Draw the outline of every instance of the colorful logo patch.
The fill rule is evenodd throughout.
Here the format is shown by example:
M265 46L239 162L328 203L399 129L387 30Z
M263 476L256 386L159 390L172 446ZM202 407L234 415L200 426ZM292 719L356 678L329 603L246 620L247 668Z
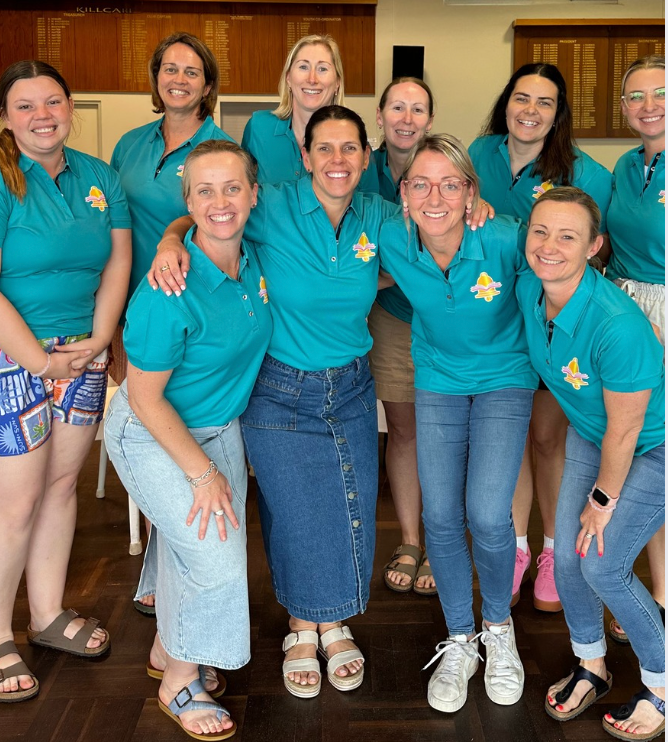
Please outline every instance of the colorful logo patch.
M363 232L357 244L353 246L353 249L356 253L355 257L364 261L368 263L370 259L376 256L376 252L373 252L378 248L372 243L370 243L365 233Z
M659 193L659 197L658 202L665 205L665 191L663 190L662 189Z
M477 292L475 299L483 299L487 302L491 302L494 296L501 294L497 289L501 287L502 283L494 281L486 272L482 272L479 276L475 285L470 288L470 292Z
M561 368L561 372L565 374L564 380L571 385L575 390L579 390L583 386L588 386L588 384L585 380L589 378L588 374L581 373L579 369L578 359L575 356L569 363L568 365Z
M176 174L179 177L183 177L184 164L178 166Z
M268 303L269 299L268 298L268 294L266 286L266 281L264 277L265 276L261 276L259 282L260 290L258 293L259 297L262 298L264 304Z
M88 203L90 203L92 208L98 208L102 213L108 206L105 196L99 188L92 186L90 189L88 197L84 200Z
M548 181L543 182L538 186L534 186L533 191L534 191L533 198L536 199L540 198L543 194L550 190L554 188L553 184L551 180L546 180Z

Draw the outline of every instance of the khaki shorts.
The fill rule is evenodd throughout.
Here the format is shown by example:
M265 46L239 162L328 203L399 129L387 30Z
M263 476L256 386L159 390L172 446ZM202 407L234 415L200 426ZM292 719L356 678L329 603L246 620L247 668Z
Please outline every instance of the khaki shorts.
M654 325L659 328L660 334L660 340L665 349L665 286L640 282L629 279L618 278L613 281L618 286L634 300L650 321Z
M410 352L411 342L411 329L409 324L393 316L378 304L374 303L368 317L368 327L374 342L369 355L370 368L375 380L377 398L384 402L404 402L413 403L415 398L414 385L414 367Z

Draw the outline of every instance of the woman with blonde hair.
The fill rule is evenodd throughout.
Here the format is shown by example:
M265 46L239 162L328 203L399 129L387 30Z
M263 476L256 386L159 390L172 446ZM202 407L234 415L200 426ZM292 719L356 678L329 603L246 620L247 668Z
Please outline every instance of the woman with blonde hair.
M54 68L40 61L20 61L9 66L0 78L0 114L4 128L0 134L0 480L0 530L3 546L0 579L0 703L26 700L38 694L40 683L20 659L13 641L12 613L19 581L25 570L30 612L28 642L84 657L99 657L109 649L110 637L96 619L85 619L72 610L63 610L63 599L76 522L78 476L90 450L104 409L107 379L107 350L125 301L130 267L130 217L117 174L105 162L65 146L71 130L74 105L67 83Z
M608 228L612 251L606 275L634 300L654 325L661 342L665 345L665 56L651 55L634 61L624 75L621 85L621 108L629 127L641 136L641 145L624 154L615 165L612 200L608 214ZM665 526L648 543L647 550L652 581L652 593L661 611L665 611ZM623 628L613 618L608 636L619 643L628 644L629 640Z

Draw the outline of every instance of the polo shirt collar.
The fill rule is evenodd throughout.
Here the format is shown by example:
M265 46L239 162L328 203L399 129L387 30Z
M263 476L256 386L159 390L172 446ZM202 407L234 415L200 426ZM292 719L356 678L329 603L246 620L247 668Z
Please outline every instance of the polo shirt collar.
M322 207L313 189L311 173L301 177L297 183L297 191L301 215L305 215L311 213ZM362 221L363 211L363 195L356 189L353 194L350 206L359 220Z
M480 229L473 231L467 226L465 226L462 242L451 263L451 267L455 265L464 259L473 260L484 260L484 251L481 238L482 236ZM408 256L409 262L414 262L418 261L421 244L419 237L419 231L414 221L410 218L409 231L409 237Z
M190 143L201 136L201 142L211 137L206 136L211 133L215 127L215 123L210 115L205 120L201 122L201 125L191 137L181 143L177 149ZM164 143L164 138L162 132L162 128L165 118L164 114L159 121L155 122L153 132L149 138L149 141L154 141L159 138Z
M553 323L561 330L573 338L579 324L583 318L590 301L593 294L596 282L596 271L587 265L584 275L573 295L570 299L553 320Z
M288 136L292 135L294 139L291 126L292 121L292 117L290 117L283 119L276 117L276 123L274 131L274 136Z
M193 226L186 235L184 243L190 254L191 258L191 262L190 266L195 272L210 293L214 293L225 281L229 279L228 275L217 267L199 247L193 242L192 237L196 228ZM247 263L247 257L242 243L242 247L240 259L239 270L240 276Z
M63 151L65 163L65 167L60 174L68 170L72 172L73 175L79 178L80 176L78 168L69 148L65 147L64 146ZM26 173L31 170L34 166L38 165L38 163L21 152L19 159L18 165L22 172Z

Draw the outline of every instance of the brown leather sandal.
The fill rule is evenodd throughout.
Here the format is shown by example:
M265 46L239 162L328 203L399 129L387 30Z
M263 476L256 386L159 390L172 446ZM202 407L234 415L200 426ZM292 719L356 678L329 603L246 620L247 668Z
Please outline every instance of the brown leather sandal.
M437 589L435 585L429 588L419 587L417 584L417 580L422 577L433 576L431 565L425 563L428 559L426 552L423 555L418 568L413 586L413 591L419 595L428 596L432 596L437 594Z
M84 625L71 640L64 635L65 630L71 621L79 617L78 613L71 609L63 611L44 631L35 631L28 627L27 636L29 643L61 651L83 657L97 657L107 652L110 646L110 638L108 632L104 630L107 636L106 640L98 647L90 649L86 646L94 631L100 623L98 619L92 618L87 618Z
M384 580L387 587L395 592L404 593L410 592L413 588L418 570L422 557L422 547L406 544L402 544L395 549L390 561L384 566ZM408 575L411 579L407 584L403 585L392 582L388 577L389 571L394 571ZM399 556L408 556L415 560L415 564L405 564L398 561Z
M39 692L39 682L22 660L0 670L0 683L7 679L21 675L29 675L33 681L33 687L26 689L19 687L17 691L0 692L0 703L12 703L27 700L36 696ZM0 658L14 653L19 654L13 641L9 640L0 645Z

